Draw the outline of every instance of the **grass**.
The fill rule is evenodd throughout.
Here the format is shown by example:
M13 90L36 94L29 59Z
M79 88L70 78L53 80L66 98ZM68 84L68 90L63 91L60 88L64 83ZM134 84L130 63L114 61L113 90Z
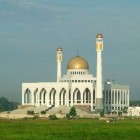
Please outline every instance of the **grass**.
M56 120L34 119L30 119L24 120L26 119L20 120L5 120L1 119L0 122L0 140L107 140L125 140L125 139L129 140L136 139L134 140L139 140L140 138L140 119L136 119L132 120L128 119L122 120L118 120L117 122L113 123L107 123L104 121L95 120L91 119L86 119L64 120L66 119Z

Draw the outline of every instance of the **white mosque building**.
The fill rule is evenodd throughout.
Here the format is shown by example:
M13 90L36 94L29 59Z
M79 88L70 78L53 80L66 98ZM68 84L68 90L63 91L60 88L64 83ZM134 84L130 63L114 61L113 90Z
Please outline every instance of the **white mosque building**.
M97 73L96 77L89 73L89 65L87 61L87 60L80 56L76 56L70 59L67 65L67 73L66 75L62 75L62 48L58 48L57 51L57 81L55 82L51 82L29 83L22 83L22 105L26 106L30 105L37 106L42 106L42 105L58 107L58 106L65 105L69 107L72 106L90 106L91 111L100 111L104 109L106 112L109 111L113 112L114 111L118 111L126 107L129 107L129 86L125 85L118 85L117 83L108 81L103 84L102 73L102 62L103 40L103 35L101 34L97 34L96 36L96 40L97 62Z

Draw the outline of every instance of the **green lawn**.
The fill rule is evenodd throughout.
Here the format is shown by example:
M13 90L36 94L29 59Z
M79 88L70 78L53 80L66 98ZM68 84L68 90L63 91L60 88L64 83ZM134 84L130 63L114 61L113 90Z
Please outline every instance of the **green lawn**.
M128 120L118 120L114 123L107 123L104 121L95 120L91 119L87 119L63 120L65 119L59 120L44 120L38 119L32 120L34 119L24 120L26 119L20 120L5 120L1 119L0 122L0 140L107 140L118 140L116 139L122 140L126 140L124 139L130 140L134 139L135 140L139 140L140 138L140 119Z

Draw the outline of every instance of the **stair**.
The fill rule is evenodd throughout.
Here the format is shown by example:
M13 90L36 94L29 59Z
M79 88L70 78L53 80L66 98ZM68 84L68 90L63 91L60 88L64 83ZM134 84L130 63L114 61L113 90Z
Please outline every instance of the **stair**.
M46 113L51 114L55 114L60 113L65 114L69 113L70 107L68 107L64 105L57 107L53 107L52 109L48 110L48 112Z

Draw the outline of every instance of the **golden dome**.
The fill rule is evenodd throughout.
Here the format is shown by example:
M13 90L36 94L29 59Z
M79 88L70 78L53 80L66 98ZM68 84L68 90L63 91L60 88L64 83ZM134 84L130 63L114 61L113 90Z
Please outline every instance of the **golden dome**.
M79 56L78 56L71 58L68 63L67 65L67 69L89 69L89 66L87 61L83 58Z
M60 46L58 49L57 47L57 51L62 51L62 48Z
M103 35L102 34L98 34L97 33L96 38L103 38Z

